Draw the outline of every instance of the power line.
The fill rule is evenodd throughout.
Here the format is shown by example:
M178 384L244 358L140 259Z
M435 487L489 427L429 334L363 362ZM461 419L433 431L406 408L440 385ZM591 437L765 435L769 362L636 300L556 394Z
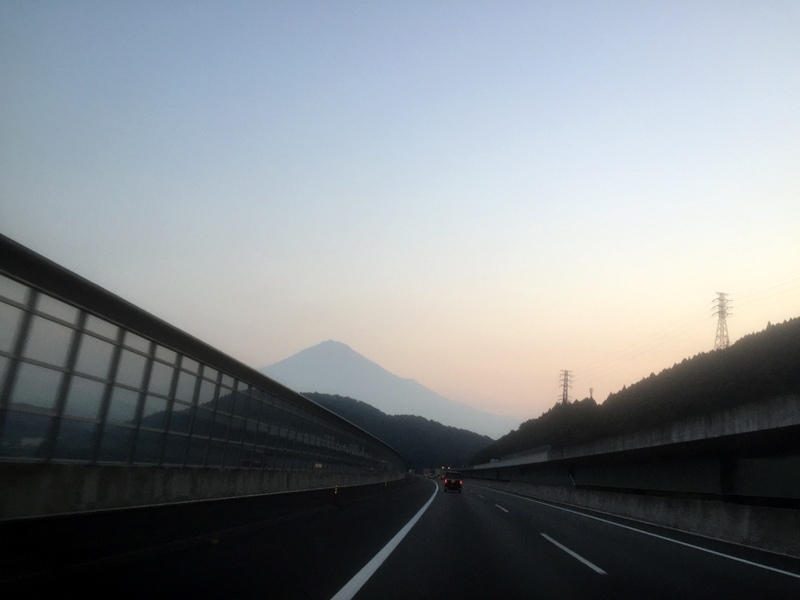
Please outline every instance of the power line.
M800 290L800 278L797 278L760 291L738 296L737 307L740 307L768 300L776 296L797 290ZM798 284L779 291L774 291L791 284ZM775 292L761 298L756 298L769 292ZM746 302L742 302L742 300L747 300Z
M585 369L580 371L577 380L583 380L592 376L598 375L615 368L634 359L651 353L666 343L684 335L689 332L697 330L700 324L705 322L709 318L705 315L694 318L690 321L680 321L667 327L648 338L643 339L630 346L621 349L597 363L591 364ZM671 331L675 327L679 328Z
M571 372L574 376L575 381L585 381L615 370L628 363L638 358L652 353L665 344L694 331L699 331L701 327L705 329L708 318L707 313L694 318L681 320L671 324L653 334L630 345L621 348L609 354L605 354L599 360L589 364L587 368ZM745 294L737 294L737 308L748 305L760 303L782 294L800 290L800 277L757 291ZM729 300L726 295L727 302L725 308L726 317L731 314ZM727 321L724 326L727 333Z

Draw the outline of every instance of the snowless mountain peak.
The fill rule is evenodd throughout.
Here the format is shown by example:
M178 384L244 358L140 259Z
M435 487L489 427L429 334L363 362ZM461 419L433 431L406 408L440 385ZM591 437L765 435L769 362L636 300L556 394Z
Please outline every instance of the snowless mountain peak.
M469 430L495 438L499 437L518 427L520 421L512 417L489 414L447 398L423 386L414 380L397 376L355 351L346 344L333 340L327 340L259 370L273 379L290 388L300 392L316 392L346 396L363 401L390 415L406 414L417 415L448 425Z

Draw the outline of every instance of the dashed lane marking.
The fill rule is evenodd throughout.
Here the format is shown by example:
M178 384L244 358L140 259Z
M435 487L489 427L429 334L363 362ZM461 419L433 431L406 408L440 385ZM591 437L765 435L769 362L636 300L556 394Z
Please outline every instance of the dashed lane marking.
M589 561L563 545L544 533L540 533L544 538L562 550L590 568L599 574L606 575L606 572Z

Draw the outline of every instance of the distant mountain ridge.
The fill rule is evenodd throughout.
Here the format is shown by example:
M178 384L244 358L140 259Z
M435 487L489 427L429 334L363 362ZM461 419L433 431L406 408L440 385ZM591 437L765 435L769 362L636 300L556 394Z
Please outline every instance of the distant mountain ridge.
M519 426L521 420L511 417L487 413L445 397L427 388L414 380L397 376L340 342L329 340L301 351L281 361L258 370L286 386L302 393L311 392L344 396L360 400L390 415L417 415L446 425L479 433L496 439Z
M491 442L491 438L473 432L444 425L419 416L401 415L390 416L364 402L343 396L314 393L306 393L309 398L354 424L388 444L403 456L408 467L420 471L424 468L446 466L459 467L464 466L473 455Z

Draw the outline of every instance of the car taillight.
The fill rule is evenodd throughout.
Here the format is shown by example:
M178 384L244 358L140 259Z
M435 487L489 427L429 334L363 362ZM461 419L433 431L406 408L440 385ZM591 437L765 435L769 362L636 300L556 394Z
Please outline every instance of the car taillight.
M463 480L459 480L459 484L461 485L463 484Z

